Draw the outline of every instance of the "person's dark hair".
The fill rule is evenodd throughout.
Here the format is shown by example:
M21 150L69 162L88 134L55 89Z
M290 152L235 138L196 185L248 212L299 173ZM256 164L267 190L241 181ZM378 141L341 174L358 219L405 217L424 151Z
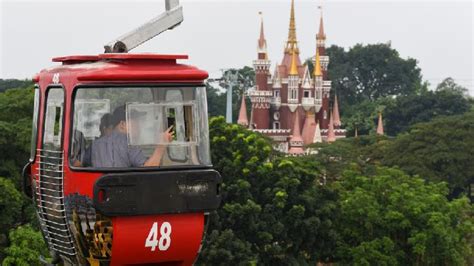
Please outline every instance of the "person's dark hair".
M113 126L112 121L112 115L109 113L107 113L103 115L100 121L100 129L102 130L110 127Z
M116 126L122 121L126 121L125 108L127 107L124 105L120 105L122 106L118 106L114 111L112 115L112 126Z
M114 127L118 125L121 121L126 121L126 107L125 105L121 105L114 110L112 117L112 124ZM132 109L130 116L131 119L134 119L142 116L146 114L145 112L141 112L137 110Z

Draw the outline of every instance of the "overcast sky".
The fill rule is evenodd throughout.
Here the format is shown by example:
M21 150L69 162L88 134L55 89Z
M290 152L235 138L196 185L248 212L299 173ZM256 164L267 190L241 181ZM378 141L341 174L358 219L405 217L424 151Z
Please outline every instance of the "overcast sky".
M391 42L393 48L397 49L403 58L415 58L419 63L424 79L435 85L450 75L458 83L468 88L474 96L473 77L473 3L469 1L346 1L323 0L303 1L295 0L297 34L302 60L315 54L315 35L318 28L319 16L318 5L323 4L327 45L335 44L347 49L358 43L366 44ZM72 0L52 1L22 1L0 0L0 78L30 78L41 69L55 64L50 61L51 57L75 54L95 54L103 52L103 45L152 18L164 10L164 1L76 1ZM270 1L223 1L181 0L184 10L184 22L172 31L166 32L133 51L140 52L189 54L190 59L186 62L209 71L212 78L220 75L220 69L250 65L255 58L259 26L258 11L263 12L268 49L273 68L282 59L283 47L288 31L290 0Z

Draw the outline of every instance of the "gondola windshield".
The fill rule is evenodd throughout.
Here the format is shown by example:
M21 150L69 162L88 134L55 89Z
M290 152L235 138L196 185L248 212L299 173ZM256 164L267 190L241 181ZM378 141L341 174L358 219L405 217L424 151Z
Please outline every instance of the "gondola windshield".
M126 88L116 87L102 88L78 88L74 102L73 129L70 153L70 162L74 167L103 168L162 167L185 165L210 165L208 134L207 105L204 87L140 87Z

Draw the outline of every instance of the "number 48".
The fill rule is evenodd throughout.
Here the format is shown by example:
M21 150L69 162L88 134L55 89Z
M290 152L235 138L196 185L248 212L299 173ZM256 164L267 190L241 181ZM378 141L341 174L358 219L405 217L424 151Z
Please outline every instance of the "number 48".
M165 251L170 247L171 241L170 234L171 236L171 224L168 222L163 222L160 228L160 234L161 236L158 241L158 222L154 222L146 240L145 245L145 247L151 247L151 251L155 251L157 245L160 251Z

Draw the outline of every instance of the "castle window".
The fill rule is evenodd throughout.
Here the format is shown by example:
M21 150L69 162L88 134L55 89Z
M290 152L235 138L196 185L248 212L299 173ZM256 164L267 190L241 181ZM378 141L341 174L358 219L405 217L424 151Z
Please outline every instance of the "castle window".
M290 99L297 99L298 97L297 93L297 89L290 89Z
M309 90L305 90L304 93L304 97L306 98L310 98L311 96L311 94Z
M280 129L280 122L274 122L273 125L273 129Z
M274 93L274 97L280 97L280 90L275 90Z

